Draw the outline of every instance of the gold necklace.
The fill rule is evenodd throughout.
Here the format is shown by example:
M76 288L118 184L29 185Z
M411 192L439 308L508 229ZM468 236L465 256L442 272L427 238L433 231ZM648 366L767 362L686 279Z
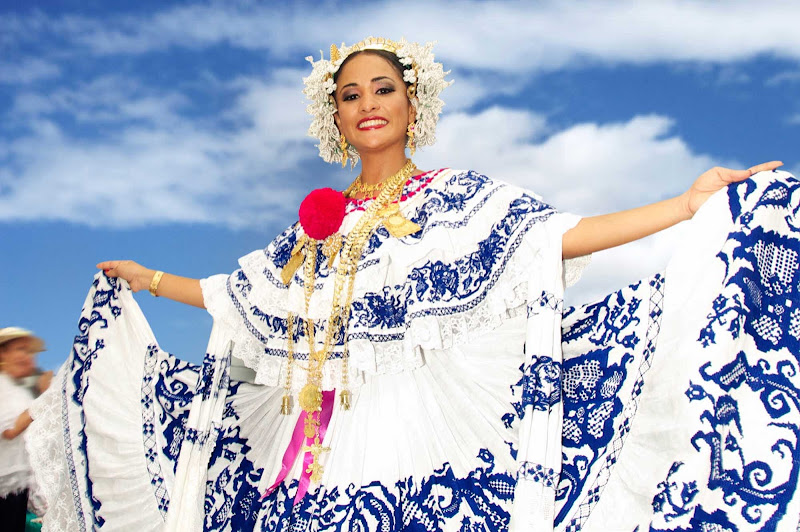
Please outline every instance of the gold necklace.
M374 197L381 191L386 181L381 181L374 184L368 184L364 183L361 175L359 175L344 192L345 197L352 198L359 194L362 194L364 198Z
M305 413L304 434L307 438L313 438L313 445L304 448L313 455L313 463L307 468L313 482L319 482L323 474L319 458L321 453L328 450L321 445L319 421L311 414L321 411L322 399L322 369L332 354L335 332L342 329L343 337L342 368L340 403L346 411L350 408L349 374L348 370L349 354L347 346L347 330L358 264L367 241L375 229L393 209L389 208L394 199L400 195L405 184L417 168L409 158L401 170L381 183L381 191L348 234L342 246L341 258L336 271L332 306L321 350L316 348L314 319L300 317L304 325L309 347L307 382L298 394L298 403ZM317 247L318 242L310 238L305 248L306 259L304 263L305 301L305 315L309 315L310 300L314 290ZM287 318L288 369L281 409L283 415L291 412L291 383L294 361L294 313L288 313ZM352 183L345 193L352 188Z

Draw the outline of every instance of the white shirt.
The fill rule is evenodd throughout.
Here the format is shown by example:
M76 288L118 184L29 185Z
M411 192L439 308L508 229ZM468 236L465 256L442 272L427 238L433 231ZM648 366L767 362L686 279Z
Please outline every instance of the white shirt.
M32 473L25 447L23 434L11 440L0 438L0 498L29 488L32 484ZM13 428L19 415L29 407L33 401L33 397L29 390L16 384L8 375L0 373L0 433Z

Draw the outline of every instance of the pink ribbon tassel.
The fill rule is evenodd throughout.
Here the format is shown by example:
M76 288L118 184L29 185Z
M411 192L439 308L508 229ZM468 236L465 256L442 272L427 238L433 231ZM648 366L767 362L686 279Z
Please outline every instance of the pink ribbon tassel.
M305 438L304 431L306 416L310 415L320 422L319 429L319 439L322 444L332 415L335 394L335 390L322 391L322 400L321 411L309 413L304 411L299 415L291 438L283 457L281 469L275 481L265 492L261 498L262 500L268 496L284 481L294 464L304 445L311 446L314 442L314 438ZM313 460L312 452L306 452L303 459L303 466L297 492L293 504L301 500L307 492L309 487L311 474L308 469Z

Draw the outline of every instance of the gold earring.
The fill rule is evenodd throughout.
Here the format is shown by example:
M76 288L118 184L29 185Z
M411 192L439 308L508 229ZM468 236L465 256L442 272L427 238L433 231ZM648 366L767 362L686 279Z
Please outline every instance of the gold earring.
M340 139L339 146L342 152L342 167L345 168L348 158L348 150L347 152L348 144L344 134L341 134Z
M413 156L415 152L414 129L414 124L413 122L408 125L407 132L408 140L406 145L410 150L410 155Z

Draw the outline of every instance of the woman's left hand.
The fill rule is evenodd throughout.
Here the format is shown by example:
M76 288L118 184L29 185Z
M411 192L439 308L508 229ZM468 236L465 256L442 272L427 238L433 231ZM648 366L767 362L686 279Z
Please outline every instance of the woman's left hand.
M754 166L746 170L736 170L720 167L715 167L705 172L696 180L688 191L683 194L684 203L688 216L692 217L711 195L730 184L744 180L759 172L773 170L783 165L782 161L772 161Z

